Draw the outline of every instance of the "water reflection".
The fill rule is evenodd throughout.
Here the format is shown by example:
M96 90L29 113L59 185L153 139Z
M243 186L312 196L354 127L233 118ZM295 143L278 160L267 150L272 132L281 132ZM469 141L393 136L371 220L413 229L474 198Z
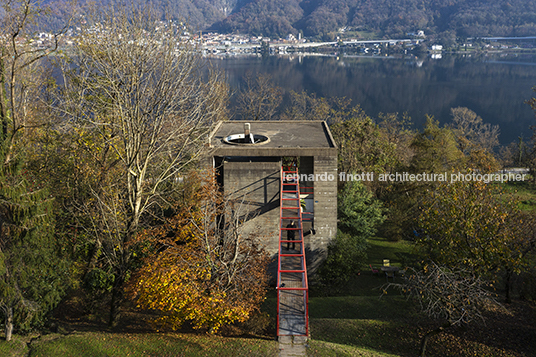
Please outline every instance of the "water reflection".
M536 63L536 55L499 54L495 55L444 55L440 58L347 55L333 54L318 55L291 54L285 56L253 57L234 57L215 62L226 71L231 87L238 91L242 84L242 77L246 72L259 73L269 73L273 78L275 84L287 90L315 92L318 96L329 97L333 96L350 98L354 103L358 103L370 116L376 116L381 112L408 112L418 127L424 123L426 114L432 115L442 123L450 121L450 108L460 106L471 108L487 122L499 125L501 130L501 143L506 144L517 139L521 134L525 139L531 136L529 125L536 124L533 111L523 102L533 95L531 88L536 85L536 72L533 67Z

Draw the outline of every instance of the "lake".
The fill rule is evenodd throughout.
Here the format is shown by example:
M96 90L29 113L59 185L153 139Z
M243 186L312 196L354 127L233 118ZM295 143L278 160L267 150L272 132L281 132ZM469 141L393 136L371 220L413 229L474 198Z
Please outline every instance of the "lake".
M463 55L444 55L440 58L407 56L403 57L343 55L312 56L287 55L263 57L245 56L223 57L212 61L225 70L231 88L235 91L239 90L245 73L267 73L271 75L275 84L287 90L314 92L319 97L345 97L360 105L369 116L376 117L379 113L408 112L417 128L422 128L427 113L442 123L450 122L450 108L461 106L475 111L485 122L499 125L501 131L500 142L506 145L522 136L526 141L532 136L530 125L536 124L534 112L524 101L535 95L531 88L536 85L536 54L503 53L499 54Z

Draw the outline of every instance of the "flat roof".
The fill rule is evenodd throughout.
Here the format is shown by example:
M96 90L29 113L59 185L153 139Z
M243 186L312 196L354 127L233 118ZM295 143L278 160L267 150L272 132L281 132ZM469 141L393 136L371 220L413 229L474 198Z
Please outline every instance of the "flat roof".
M211 147L224 150L229 149L236 151L246 151L252 149L258 150L289 149L335 149L336 147L328 126L325 121L244 121L232 121L220 122L211 134L210 139ZM244 144L234 145L224 142L224 138L234 134L244 134L244 123L250 123L250 132L255 135L263 135L269 138L269 142L258 144Z

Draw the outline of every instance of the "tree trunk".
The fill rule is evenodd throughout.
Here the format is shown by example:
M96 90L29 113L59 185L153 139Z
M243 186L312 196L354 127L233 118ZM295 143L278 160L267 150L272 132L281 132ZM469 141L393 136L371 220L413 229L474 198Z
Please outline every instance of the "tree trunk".
M511 283L513 272L509 269L506 270L505 285L505 302L509 304L510 302L511 304L511 295L510 290L511 292Z
M115 275L114 284L112 289L112 293L110 307L110 312L108 325L111 327L115 327L116 326L120 316L122 304L124 299L124 294L123 290L124 286L124 274L122 270Z
M134 235L134 229L128 229L122 244L123 244L124 248L117 266L114 270L114 283L112 289L112 293L110 305L110 312L108 325L111 327L116 327L121 312L121 308L124 300L124 287L130 263L130 254L129 250L126 246ZM130 228L134 226L134 221L137 225L137 221L134 217L129 224Z
M425 334L421 340L421 343L419 356L421 357L425 357L426 347L428 341L430 337L434 336L440 333L446 328L450 327L451 325L452 324L448 323L443 326L441 326L434 330L430 331Z
M5 320L5 339L6 341L10 341L12 337L13 327L13 309L12 307L8 307L5 312L6 313Z

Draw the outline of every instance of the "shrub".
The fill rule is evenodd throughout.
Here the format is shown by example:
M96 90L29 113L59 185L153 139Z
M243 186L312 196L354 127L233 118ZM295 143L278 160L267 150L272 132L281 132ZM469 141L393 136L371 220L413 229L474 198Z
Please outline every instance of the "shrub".
M366 240L363 236L353 236L339 230L335 239L328 247L328 255L326 260L321 267L319 271L319 278L321 283L325 285L330 285L337 286L345 283L357 272L367 259L366 251L369 246Z

